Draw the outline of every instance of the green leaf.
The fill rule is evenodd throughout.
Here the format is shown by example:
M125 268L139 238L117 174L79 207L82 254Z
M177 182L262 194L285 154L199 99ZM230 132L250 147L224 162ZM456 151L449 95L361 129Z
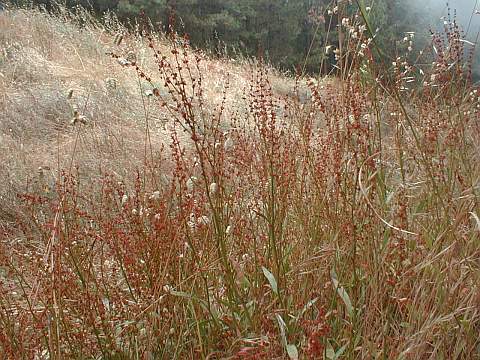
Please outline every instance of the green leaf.
M339 359L342 354L343 354L347 347L347 344L343 346L335 352L334 348L333 347L329 341L327 341L327 343L325 351L325 357L330 360L335 360Z
M249 288L250 288L251 284L247 277L246 276L242 276L240 280L240 284L243 289L245 290Z
M264 275L267 279L273 292L277 295L278 295L278 289L277 282L274 276L269 270L262 266L262 270Z
M179 291L171 290L170 293L171 295L184 298L191 299L192 299L192 295L189 294L185 292L181 291Z
M284 345L288 355L290 359L294 360L298 360L299 357L297 347L293 344L288 344L286 333L286 324L280 314L276 314L277 321L280 329L280 333L283 346Z
M333 347L332 346L328 340L326 345L325 352L325 357L330 360L333 360L335 356L335 352Z
M354 310L349 296L345 289L340 285L336 274L334 270L332 269L331 273L331 277L333 286L337 293L343 301L346 307L349 317L352 318L353 316L353 312Z
M276 315L277 321L279 325L282 342L284 346L287 346L287 342L285 328L286 330L286 325L281 315L277 314Z
M294 360L298 360L299 357L298 352L298 351L295 345L291 344L290 344L286 346L287 353L290 359Z
M319 297L318 297L311 300L303 307L302 311L298 314L297 318L297 322L305 313L306 312L319 300Z
M345 351L347 347L347 344L346 344L343 346L335 353L334 360L339 359L342 354L343 356L343 354Z

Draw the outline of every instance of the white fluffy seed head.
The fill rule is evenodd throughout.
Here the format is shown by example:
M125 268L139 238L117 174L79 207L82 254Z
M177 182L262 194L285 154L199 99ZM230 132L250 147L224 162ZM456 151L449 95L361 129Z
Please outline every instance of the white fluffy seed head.
M159 200L161 196L160 191L156 190L158 191L154 191L150 197L148 198L153 201L157 201Z
M204 216L200 216L197 220L197 224L200 225L204 225L204 226L209 224L210 222L210 220L207 216L203 215Z
M218 187L217 183L211 183L209 187L210 193L211 195L215 195L218 191Z
M232 139L231 138L227 138L224 144L224 149L227 151L231 149L233 147L234 143Z
M196 184L197 179L194 175L187 180L186 185L188 191L191 192L193 191L194 187Z

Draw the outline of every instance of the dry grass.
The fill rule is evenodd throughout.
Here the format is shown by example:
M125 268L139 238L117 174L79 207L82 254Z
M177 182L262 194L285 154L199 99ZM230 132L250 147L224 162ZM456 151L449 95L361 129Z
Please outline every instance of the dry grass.
M193 358L266 359L280 358L375 359L479 359L480 294L479 113L480 96L464 76L469 70L453 23L446 28L449 38L434 37L439 54L434 65L420 69L404 55L389 65L378 64L371 55L375 47L361 26L368 18L365 14L344 24L347 35L340 59L346 60L337 81L293 80L255 63L209 59L177 38L128 33L112 19L102 26L84 13L48 15L35 11L13 10L0 13L0 311L0 357L33 359L90 358L121 359ZM295 84L302 89L296 97Z
M145 98L145 90L151 89L151 85L140 81L133 71L126 71L106 53L114 49L126 57L131 51L137 55L139 64L152 73L156 69L144 40L138 36L127 33L123 27L112 20L106 25L101 25L86 13L73 14L63 11L54 17L34 11L15 10L1 14L0 19L2 54L0 60L0 80L2 121L0 125L2 140L1 146L11 150L2 152L2 163L14 162L1 174L12 177L12 186L25 188L27 179L32 180L38 168L43 167L55 170L66 167L71 162L72 154L77 153L76 162L96 173L103 168L127 177L142 163L145 126L145 113L149 118L152 135L151 139L157 146L169 140L170 135L164 131L169 119L169 114ZM241 99L248 86L249 78L257 66L238 64L234 61L205 59L201 70L213 75L205 80L205 96L208 100L207 107L215 107L221 100L227 77L230 85L227 102L229 109L246 109L246 102ZM89 131L77 130L70 123L76 109L87 118ZM280 92L291 87L292 81L278 75L273 79ZM121 46L114 46L116 34L125 34ZM158 39L160 49L167 51L169 46L165 39ZM68 98L69 91L73 91L72 98ZM8 193L13 194L9 189L1 189ZM79 141L75 147L76 136Z

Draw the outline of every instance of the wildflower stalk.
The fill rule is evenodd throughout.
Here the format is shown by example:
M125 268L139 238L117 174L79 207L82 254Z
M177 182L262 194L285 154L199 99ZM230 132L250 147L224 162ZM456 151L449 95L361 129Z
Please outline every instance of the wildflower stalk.
M269 161L270 178L269 181L269 215L268 219L269 235L269 242L273 252L273 257L275 265L275 274L278 284L278 293L277 295L282 309L285 309L285 305L283 301L282 288L284 284L284 273L282 264L283 260L281 249L279 249L280 245L278 242L276 231L277 224L276 201L277 203L276 194L275 173L275 169L273 161L273 140L272 142L271 153Z
M395 87L393 91L398 103L406 120L410 130L414 138L417 149L419 152L424 164L426 170L433 188L434 192L442 207L446 216L449 213L444 202L443 198L440 193L437 183L433 175L430 165L428 165L428 160L425 153L422 148L419 137L411 119L408 113L397 89Z
M434 178L433 174L427 160L424 152L422 149L419 137L411 119L407 111L397 88L393 86L393 95L400 107L403 115L405 118L414 138L416 146L420 154L429 177L435 194L441 205L445 213L448 214L448 212L439 191L437 183ZM359 0L355 0L360 12L361 16L365 22L368 32L372 38L374 46L380 55L381 59L387 58L384 52L376 42L368 17L363 6ZM403 183L405 183L405 176L403 154L399 146L400 163Z
M238 292L235 280L235 275L229 261L226 243L225 225L222 220L223 216L223 210L219 210L214 204L210 190L209 184L210 184L205 161L205 154L198 143L199 142L194 142L196 151L199 157L200 165L206 194L209 206L213 216L214 231L219 255L223 265L226 276L228 286L229 304L234 304L234 306L231 310L235 313L239 313L239 309L236 302L242 298ZM248 321L251 326L253 323L251 316L247 307L243 300L241 300ZM234 315L233 320L237 327L240 328ZM194 126L191 132L195 131Z

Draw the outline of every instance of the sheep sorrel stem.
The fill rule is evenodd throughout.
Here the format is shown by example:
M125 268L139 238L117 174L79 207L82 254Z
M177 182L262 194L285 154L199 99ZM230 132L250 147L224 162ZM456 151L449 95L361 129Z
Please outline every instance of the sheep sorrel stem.
M193 47L188 36L178 34L180 14L172 13L166 34L156 31L145 16L127 28L109 13L100 20L86 11L52 7L50 12L10 7L0 12L0 251L0 359L463 359L479 357L480 191L480 93L475 83L474 44L448 11L441 30L432 32L424 43L419 32L405 31L399 39L376 25L388 9L383 1L336 1L311 5L299 33L312 35L295 77L268 64L269 51L259 46L257 60L239 57L219 57L220 42L214 55ZM197 2L223 7L222 15L207 18L216 26L258 26L249 16L231 19L228 12L253 13L257 2ZM277 3L269 16L284 16L275 10L300 4L300 0ZM122 10L136 6L133 2L118 2ZM275 33L266 29L264 34L275 45Z

